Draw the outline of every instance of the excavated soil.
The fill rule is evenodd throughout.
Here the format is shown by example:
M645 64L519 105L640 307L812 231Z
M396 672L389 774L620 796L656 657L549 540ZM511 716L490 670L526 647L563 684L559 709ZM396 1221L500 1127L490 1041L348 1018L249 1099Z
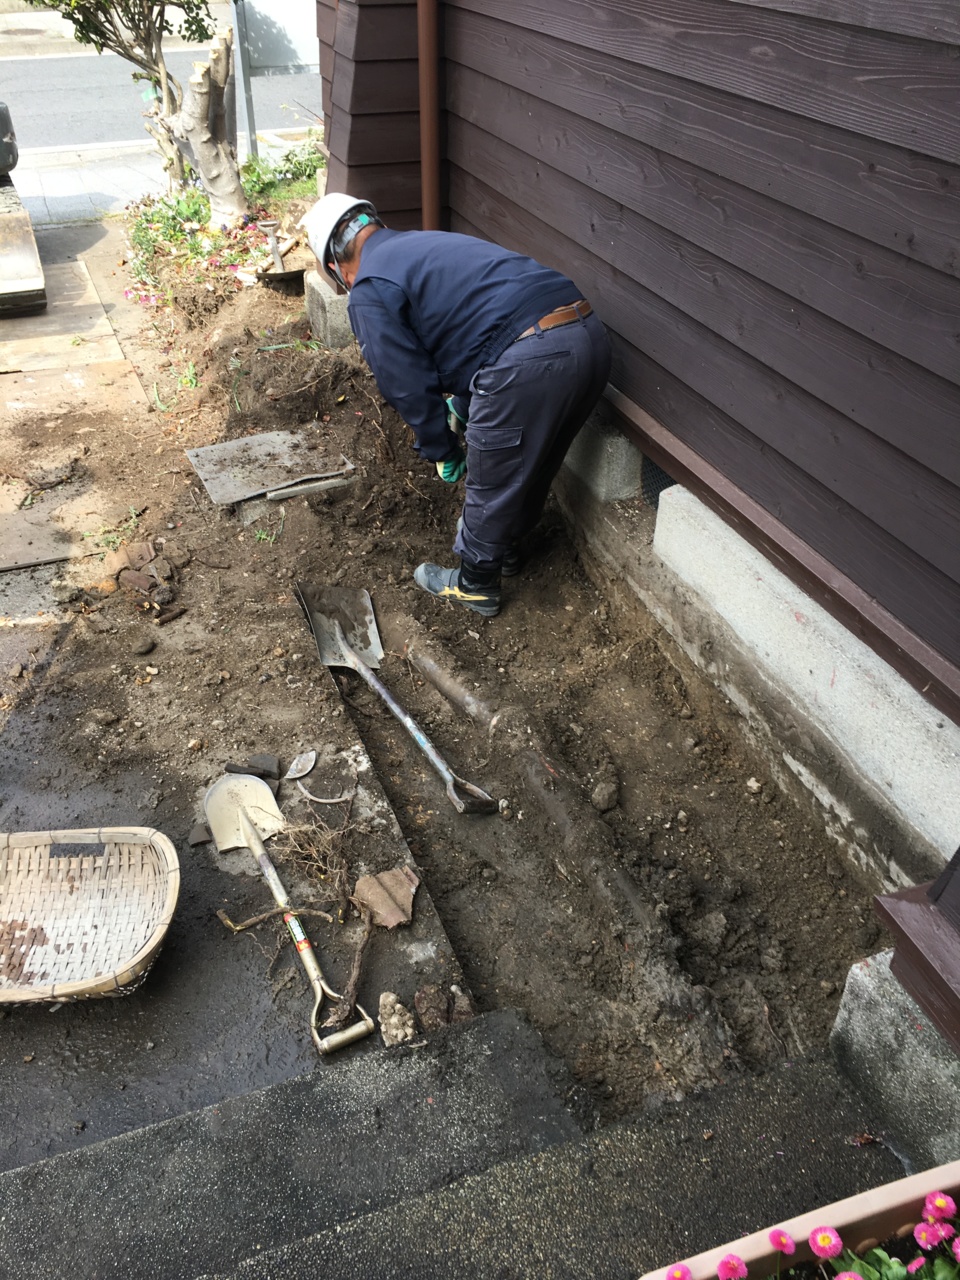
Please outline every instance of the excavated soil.
M133 766L152 781L142 794L144 824L164 825L191 863L185 840L206 783L247 750L274 751L287 761L300 747L334 742L340 715L354 718L480 1009L521 1008L574 1073L578 1104L605 1119L736 1072L758 1070L825 1044L847 968L876 944L868 890L839 859L830 841L774 785L743 737L737 713L639 609L616 611L597 576L588 576L553 505L531 539L525 572L505 584L503 612L492 621L425 597L411 581L421 559L448 561L460 496L412 453L410 432L382 400L357 351L313 350L300 299L257 287L225 297L211 316L190 299L190 321L173 309L139 318L127 302L124 343L155 403L128 419L61 413L24 427L24 440L83 441L80 466L136 519L126 541L153 539L162 561L160 579L146 592L102 582L103 566L91 561L83 587L65 591L75 622L58 648L3 675L4 704L59 720L59 749L104 785ZM459 816L408 736L355 674L323 670L294 596L296 581L365 587L372 595L386 650L380 676L460 774L502 801L496 816ZM357 468L352 484L326 494L216 508L201 486L183 450L260 431L296 428L317 457L345 454ZM403 655L404 642L419 638L466 689L492 709L510 708L508 730L491 733L442 696ZM316 772L308 783L318 795L336 796L343 779ZM16 828L17 801L0 783L2 826ZM175 385L186 360L196 369L197 389Z

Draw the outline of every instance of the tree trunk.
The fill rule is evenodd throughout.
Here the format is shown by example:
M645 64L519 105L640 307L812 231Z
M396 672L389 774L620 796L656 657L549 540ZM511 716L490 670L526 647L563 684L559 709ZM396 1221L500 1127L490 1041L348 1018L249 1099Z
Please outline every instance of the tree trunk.
M235 144L236 130L231 108L235 111L235 99L232 89L233 57L233 34L231 29L217 33L208 63L194 63L194 73L187 84L180 111L160 121L197 171L211 204L210 229L236 225L250 210L241 184Z

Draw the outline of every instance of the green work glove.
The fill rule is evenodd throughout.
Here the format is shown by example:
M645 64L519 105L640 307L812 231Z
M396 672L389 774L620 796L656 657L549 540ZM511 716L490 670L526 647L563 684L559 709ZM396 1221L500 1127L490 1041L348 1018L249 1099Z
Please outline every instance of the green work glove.
M447 421L449 429L458 436L462 438L463 432L467 424L457 413L454 407L454 396L446 396L444 400L447 411Z
M457 444L455 455L445 460L436 462L437 474L447 483L453 484L462 479L466 472L466 458L464 452Z

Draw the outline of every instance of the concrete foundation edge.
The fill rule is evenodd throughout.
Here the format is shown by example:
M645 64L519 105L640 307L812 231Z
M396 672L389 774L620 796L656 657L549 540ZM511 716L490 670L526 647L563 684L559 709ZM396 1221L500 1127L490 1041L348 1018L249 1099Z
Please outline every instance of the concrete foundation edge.
M347 312L347 297L336 293L333 288L317 270L305 272L304 283L306 308L312 334L327 348L336 349L349 345L354 339Z
M663 492L656 514L634 499L612 500L627 472L639 476L639 464L624 465L624 450L640 453L624 438L612 443L609 425L591 421L584 429L557 480L556 492L587 562L614 594L640 601L695 665L705 672L741 712L748 735L763 750L779 783L814 812L843 851L880 887L890 888L932 877L960 844L960 728L932 707L889 666L688 491L677 485Z
M960 1060L929 1019L891 973L889 950L864 960L850 969L829 1045L840 1069L848 1076L884 1128L883 1139L916 1171L960 1158Z

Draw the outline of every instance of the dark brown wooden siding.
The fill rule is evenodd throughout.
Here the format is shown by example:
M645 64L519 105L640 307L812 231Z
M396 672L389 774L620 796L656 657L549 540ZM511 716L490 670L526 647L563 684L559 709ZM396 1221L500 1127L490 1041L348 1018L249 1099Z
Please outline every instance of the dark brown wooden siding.
M955 0L449 0L443 8L450 225L531 254L571 274L610 328L616 349L612 384L641 410L631 416L642 446L713 500L770 517L752 521L758 539L807 548L818 569L819 592L847 622L859 610L862 633L936 702L960 720L960 13ZM654 433L636 427L646 412L656 420Z
M393 226L402 229L420 226L420 188L416 0L317 0L317 20L321 51L325 137L329 152L327 189L370 198Z

